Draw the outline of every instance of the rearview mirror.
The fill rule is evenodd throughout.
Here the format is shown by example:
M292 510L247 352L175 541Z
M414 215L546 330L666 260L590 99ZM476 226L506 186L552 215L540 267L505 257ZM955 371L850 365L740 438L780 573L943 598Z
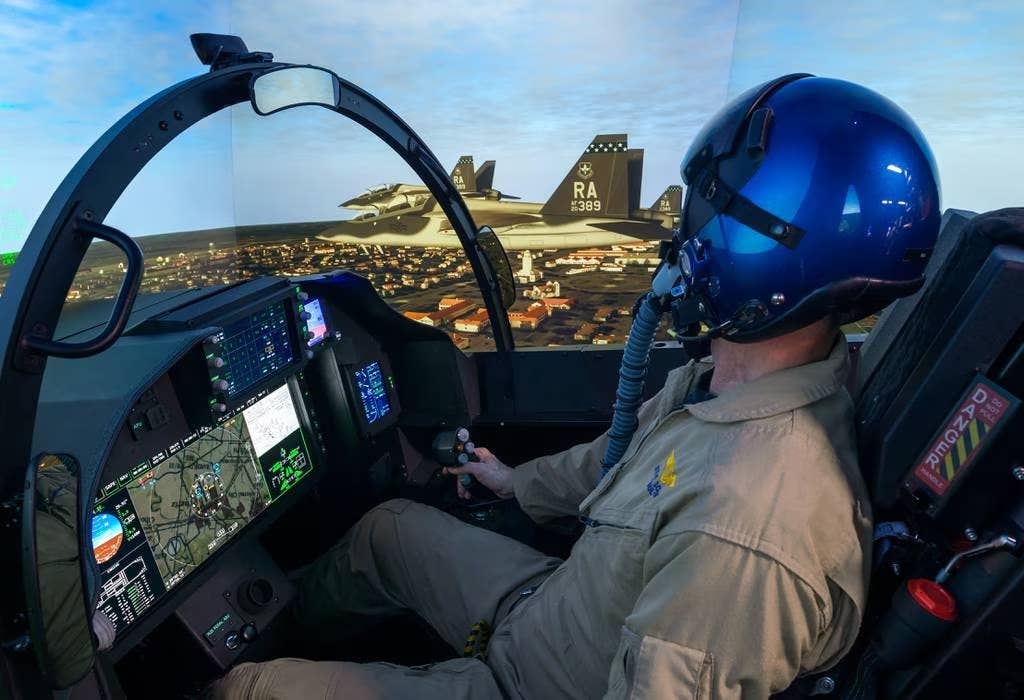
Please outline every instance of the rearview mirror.
M499 238L489 226L481 226L477 233L476 241L481 251L490 264L491 268L495 274L503 306L507 311L516 300L516 288L511 266L508 260L507 255Z
M261 74L253 80L250 89L250 96L253 109L259 114L265 116L292 107L303 105L319 105L332 109L337 106L340 92L340 85L337 76L325 69L306 66L297 66L278 69Z

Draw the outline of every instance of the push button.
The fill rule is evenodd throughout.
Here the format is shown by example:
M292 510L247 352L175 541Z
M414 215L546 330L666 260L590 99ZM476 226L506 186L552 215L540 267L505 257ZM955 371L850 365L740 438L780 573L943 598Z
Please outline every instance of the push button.
M155 430L169 423L170 419L170 413L162 404L158 404L146 410L145 417L150 430Z

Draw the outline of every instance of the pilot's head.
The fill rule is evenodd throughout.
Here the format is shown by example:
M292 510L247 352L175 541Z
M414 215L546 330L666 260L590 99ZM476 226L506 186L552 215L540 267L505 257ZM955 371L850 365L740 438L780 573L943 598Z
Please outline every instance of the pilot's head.
M877 312L894 299L911 294L921 286L925 264L935 244L940 222L940 197L936 166L929 146L913 120L892 101L854 83L799 74L781 77L747 91L722 108L699 133L681 163L682 178L688 186L679 229L667 254L677 296L686 291L674 310L677 328L692 336L701 322L710 328L710 335L741 343L777 337L829 317L840 324Z

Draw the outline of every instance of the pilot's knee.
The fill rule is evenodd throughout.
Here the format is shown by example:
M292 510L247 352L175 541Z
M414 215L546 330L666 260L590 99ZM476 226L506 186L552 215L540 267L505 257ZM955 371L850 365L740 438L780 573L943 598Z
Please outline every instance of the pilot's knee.
M372 549L378 550L388 548L390 544L400 538L399 530L405 525L403 521L411 510L414 510L419 505L407 499L396 498L379 504L367 512L355 523L346 539L356 548L368 545Z
M294 658L282 658L262 663L244 663L237 666L210 687L208 696L214 700L258 700L262 698L301 697L327 697L333 678L332 665Z
M415 509L417 506L416 502L403 498L395 498L384 502L376 506L367 513L367 516L379 511L383 514L385 513L397 516L401 516L405 512L411 508Z
M269 675L271 670L263 668L268 664L244 663L233 668L225 675L212 684L206 696L212 700L241 700L245 698L251 698L256 687L260 682L265 671Z

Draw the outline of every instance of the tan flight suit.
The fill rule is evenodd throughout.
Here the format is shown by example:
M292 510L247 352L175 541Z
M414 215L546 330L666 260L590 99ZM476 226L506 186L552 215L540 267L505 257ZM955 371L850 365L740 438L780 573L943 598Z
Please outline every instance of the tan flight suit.
M684 401L710 363L691 363L670 373L664 389L641 408L639 429L623 459L597 486L605 438L518 466L514 476L515 497L536 520L578 513L587 527L566 561L558 562L505 537L465 524L433 508L405 501L390 501L369 512L337 546L318 561L302 586L295 608L300 621L329 623L344 611L377 614L412 608L459 650L473 623L485 618L495 627L485 660L459 659L424 667L283 660L235 668L218 689L225 697L450 698L761 698L786 688L797 674L830 667L853 645L863 611L870 558L870 518L865 490L856 463L851 400L845 389L848 362L845 342L838 342L827 360L773 373L696 404ZM519 594L540 583L533 595Z

